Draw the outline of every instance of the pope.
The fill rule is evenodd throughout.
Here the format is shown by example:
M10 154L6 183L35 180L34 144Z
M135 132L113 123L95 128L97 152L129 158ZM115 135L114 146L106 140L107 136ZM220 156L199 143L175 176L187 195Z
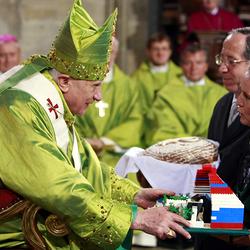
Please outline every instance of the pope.
M80 0L75 0L69 16L57 36L47 56L37 55L30 58L21 65L16 66L1 76L0 81L0 141L1 158L0 163L0 186L10 189L43 209L60 217L69 228L69 235L64 237L55 237L46 230L44 223L44 213L38 214L38 227L44 238L48 249L128 249L129 245L125 239L131 229L138 229L157 236L163 239L168 236L168 232L173 231L190 238L189 234L181 225L189 226L188 222L181 217L170 212L165 208L147 208L152 207L158 197L163 195L167 191L156 189L140 189L129 181L118 177L109 166L100 163L92 148L85 140L81 141L74 127L75 115L82 115L91 103L101 100L101 82L107 73L113 33L117 14L117 10L109 17L103 26L99 28L84 9ZM9 220L0 222L0 248L28 248L22 230L21 217L14 217ZM138 206L146 209L136 211Z

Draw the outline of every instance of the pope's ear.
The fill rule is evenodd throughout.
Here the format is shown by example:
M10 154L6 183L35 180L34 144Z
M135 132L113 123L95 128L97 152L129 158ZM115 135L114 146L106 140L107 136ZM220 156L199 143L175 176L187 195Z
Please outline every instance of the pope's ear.
M58 76L58 81L57 83L59 87L62 92L63 93L67 93L69 91L70 85L70 77L67 75L62 74Z

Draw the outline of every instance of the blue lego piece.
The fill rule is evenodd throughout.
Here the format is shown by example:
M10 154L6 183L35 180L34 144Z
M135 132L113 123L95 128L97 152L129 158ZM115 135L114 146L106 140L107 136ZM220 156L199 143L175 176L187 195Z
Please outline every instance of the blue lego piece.
M219 188L224 188L229 186L225 183L221 184L220 184L211 183L210 186L210 187Z
M244 212L244 208L220 208L220 210L218 211L212 211L211 216L215 216L218 218L210 220L213 222L222 223L241 223L243 222Z

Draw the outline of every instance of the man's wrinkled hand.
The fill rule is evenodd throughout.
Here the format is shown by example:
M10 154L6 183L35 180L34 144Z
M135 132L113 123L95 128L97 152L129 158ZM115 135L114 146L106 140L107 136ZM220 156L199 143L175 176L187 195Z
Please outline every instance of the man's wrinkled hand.
M94 138L87 138L87 140L92 147L96 153L96 154L100 154L104 147L105 146L103 142L102 141L102 140Z
M182 235L186 238L190 240L191 236L182 226L190 226L189 222L180 216L176 214L169 212L166 207L153 207L155 208L150 208L142 211L138 211L137 215L135 220L131 226L131 229L137 229L156 236L161 239L165 239L170 237L176 237L176 232Z

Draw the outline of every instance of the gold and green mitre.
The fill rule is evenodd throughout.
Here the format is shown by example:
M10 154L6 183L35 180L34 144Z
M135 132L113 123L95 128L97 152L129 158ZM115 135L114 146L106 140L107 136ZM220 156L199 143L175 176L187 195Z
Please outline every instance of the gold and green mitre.
M81 1L82 0L74 0L74 3L68 18L59 32L48 55L48 59L51 66L60 72L68 75L75 79L84 80L103 80L108 71L108 66L111 50L112 40L112 36L115 30L115 25L117 17L117 10L115 10L111 16L107 19L103 26L99 28L92 19L83 7Z

